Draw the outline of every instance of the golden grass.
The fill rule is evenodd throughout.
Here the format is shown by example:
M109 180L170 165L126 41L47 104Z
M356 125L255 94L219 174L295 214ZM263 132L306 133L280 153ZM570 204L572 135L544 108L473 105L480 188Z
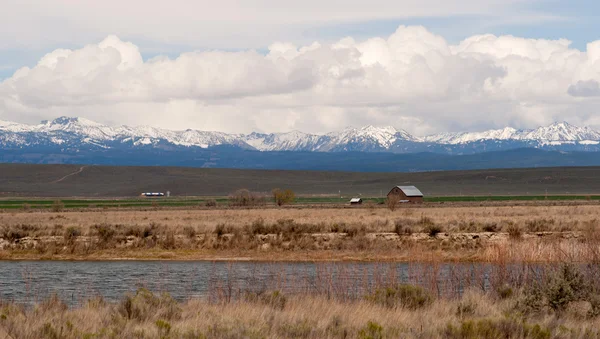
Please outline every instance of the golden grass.
M254 300L245 300L212 303L202 299L194 299L178 303L165 296L159 297L142 290L142 296L131 297L117 303L108 303L95 297L82 306L70 309L56 298L51 298L31 308L23 308L13 304L3 304L1 310L0 327L12 338L243 338L487 338L591 338L600 334L600 323L597 318L582 317L575 307L562 314L548 313L527 317L516 311L518 297L502 300L471 289L459 299L438 299L430 305L416 309L408 309L401 307L389 308L364 300L358 300L343 302L318 296L297 296L287 297L282 305L275 305Z
M0 259L164 259L201 260L230 259L275 260L373 260L396 261L519 261L536 262L587 261L600 259L600 240L594 236L600 226L600 208L590 205L553 206L549 205L503 206L474 205L443 207L435 204L422 207L404 207L393 212L383 208L279 208L245 209L113 210L76 211L56 213L45 211L17 211L0 213Z

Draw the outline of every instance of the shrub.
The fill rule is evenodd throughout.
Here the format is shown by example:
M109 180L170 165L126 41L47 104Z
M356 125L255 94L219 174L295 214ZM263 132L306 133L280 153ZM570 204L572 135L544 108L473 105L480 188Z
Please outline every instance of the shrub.
M525 222L526 227L529 232L544 232L549 230L550 229L550 225L554 225L555 221L554 219L536 219L532 220L529 220Z
M160 319L155 322L159 335L160 338L168 338L169 334L171 330L171 326L169 322Z
M522 236L522 232L521 228L517 225L513 224L511 224L507 227L507 231L511 239L520 239Z
M215 228L214 233L218 236L216 237L220 237L225 234L231 233L233 230L233 228L231 226L223 224L218 224Z
M389 210L391 211L395 211L400 202L399 201L400 197L398 196L392 195L386 199L386 204Z
M410 219L396 219L394 223L394 232L398 234L399 235L409 235L413 233L412 227L411 226L415 223Z
M380 339L384 338L383 333L383 327L377 323L372 321L369 321L366 326L359 330L358 334L358 338L361 339Z
M424 227L424 232L428 234L431 237L435 237L435 236L443 231L441 227L442 226L434 225L428 225Z
M259 218L255 220L254 220L250 226L250 230L249 233L253 235L262 234L267 234L270 232L270 228L266 226L264 219L260 218Z
M277 290L270 293L266 292L247 292L244 296L244 298L247 302L258 303L270 306L276 309L283 310L287 302L287 298L281 292Z
M195 238L197 233L196 232L195 228L191 226L185 226L183 229L184 234L189 238L193 239L194 238Z
M493 233L497 232L499 228L498 227L497 223L486 223L483 227L483 231L486 232L493 232Z
M232 193L229 197L229 201L231 206L237 206L244 207L261 205L265 205L265 200L264 195L255 192L251 192L246 189L242 189Z
M422 215L418 222L418 223L424 227L434 226L435 224L435 222L430 218Z
M564 311L569 303L575 301L586 300L588 296L588 290L582 274L572 265L564 264L559 271L551 280L546 288L546 295L548 299L548 304L553 310L561 312Z
M551 331L543 328L538 325L530 325L524 322L514 319L506 318L498 320L482 319L476 321L472 320L466 320L461 322L459 326L455 326L452 324L448 324L444 332L443 337L452 339L479 338L489 339L496 338L525 338L546 339L551 337Z
M118 308L120 314L127 319L133 320L144 321L153 317L158 320L163 320L161 321L176 319L181 316L181 310L176 302L169 294L165 293L161 294L160 297L155 295L145 288L139 288L134 296L128 295L122 300Z
M64 233L64 238L65 242L70 243L74 241L77 237L81 236L81 231L79 228L71 226L66 229Z
M60 200L55 200L52 205L51 208L52 211L55 212L59 212L63 211L64 207L65 207L63 202Z
M400 307L412 310L418 309L429 305L433 302L433 298L427 291L420 287L406 284L401 284L394 287L390 287L376 290L373 294L366 297L366 299L374 303L391 308L395 308Z
M456 314L458 317L462 317L471 316L475 314L476 308L476 304L472 301L468 300L464 300L459 303L457 307Z
M115 231L111 225L105 224L96 224L98 225L94 225L94 229L95 229L100 241L100 243L105 244L109 243L113 238L116 232Z
M500 287L497 289L497 294L500 299L507 299L513 296L514 293L512 288L509 286L505 285Z
M213 199L212 199L205 201L205 206L208 207L216 207L217 205L217 201Z
M292 190L286 189L287 190L274 189L272 192L274 200L275 203L279 206L280 206L293 203L295 200L295 194Z
M176 244L175 237L173 233L169 232L162 238L161 245L164 249L174 249L176 248Z
M30 236L39 229L37 226L26 224L21 224L17 225L11 226L6 225L2 227L2 231L0 235L2 238L10 242L13 242L22 238Z

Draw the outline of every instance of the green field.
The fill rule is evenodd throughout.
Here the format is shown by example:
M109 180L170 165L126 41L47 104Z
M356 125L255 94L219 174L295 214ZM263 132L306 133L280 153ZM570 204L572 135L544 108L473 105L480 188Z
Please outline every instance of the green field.
M210 200L215 200L219 206L224 206L228 205L229 201L227 197L220 197L218 198L166 198L144 199L26 199L14 199L0 200L0 209L64 209L91 208L123 208L146 207L203 207ZM550 195L546 196L534 195L529 196L455 196L425 197L425 202L433 203L448 202L473 202L496 201L565 201L600 200L600 196L578 195ZM348 198L328 197L298 197L292 205L330 204L348 204ZM372 197L362 199L366 203L371 202L377 204L383 204L386 198L376 198ZM273 204L269 199L266 204Z

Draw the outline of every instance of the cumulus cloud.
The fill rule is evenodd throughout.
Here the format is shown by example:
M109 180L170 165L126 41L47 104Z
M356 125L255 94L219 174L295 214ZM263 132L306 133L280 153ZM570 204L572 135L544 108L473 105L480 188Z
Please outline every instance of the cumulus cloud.
M251 50L236 52L214 51L184 53L175 58L159 57L144 61L137 46L113 36L79 49L59 49L47 54L33 68L23 67L11 77L0 83L0 119L31 122L40 117L50 118L62 114L82 116L103 122L154 125L169 128L193 128L233 132L302 130L309 132L325 132L351 125L392 125L420 134L463 129L472 130L505 126L532 127L561 119L577 124L596 123L593 112L597 103L592 95L597 92L600 78L600 41L589 43L585 52L572 48L567 40L526 39L512 36L476 35L454 44L420 26L400 26L391 36L359 40L348 37L330 44L317 42L303 46L283 42L271 44L266 54Z

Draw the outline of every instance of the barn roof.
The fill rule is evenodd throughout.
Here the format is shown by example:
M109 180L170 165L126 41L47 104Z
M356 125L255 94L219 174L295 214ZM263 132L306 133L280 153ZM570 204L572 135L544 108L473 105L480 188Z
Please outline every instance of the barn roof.
M408 197L423 197L423 194L419 189L414 186L396 186Z

